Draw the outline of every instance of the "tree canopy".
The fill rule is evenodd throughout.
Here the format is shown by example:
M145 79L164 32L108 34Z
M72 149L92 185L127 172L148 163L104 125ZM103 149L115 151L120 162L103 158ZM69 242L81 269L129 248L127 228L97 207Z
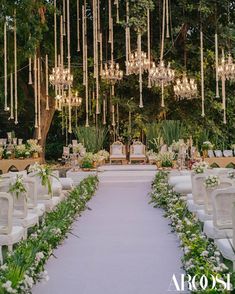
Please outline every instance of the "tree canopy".
M203 0L199 1L189 0L170 1L170 38L165 41L164 60L170 61L173 68L180 74L187 69L188 74L195 77L198 85L199 94L197 99L176 101L172 86L165 88L166 104L165 108L161 108L161 89L153 87L150 90L147 86L147 74L144 75L144 86L143 91L144 109L138 109L139 92L138 87L138 77L133 75L127 76L116 86L115 101L119 103L120 122L120 134L125 134L128 128L128 114L129 110L128 102L132 97L133 111L133 135L147 123L164 119L174 119L184 121L189 133L197 137L202 135L207 130L210 137L226 145L233 143L235 139L235 122L234 109L235 105L234 92L235 88L233 82L226 82L227 114L227 125L223 124L222 99L215 97L215 32L218 32L220 58L223 47L226 55L229 51L235 57L234 47L235 29L234 23L235 15L235 1ZM41 57L43 66L45 66L45 54L49 55L49 71L54 65L54 21L53 17L54 5L52 0L23 0L13 1L1 0L0 25L0 137L5 136L6 131L14 130L18 137L28 138L34 135L34 108L33 89L32 85L28 85L28 58L34 55L35 49ZM141 29L142 37L142 50L147 52L146 17L148 8L150 9L151 29L151 54L152 60L159 61L161 39L162 1L142 0L130 0L130 14L131 50L136 50L137 36L137 31ZM9 120L9 113L4 111L4 42L4 21L7 20L8 65L8 74L13 71L14 63L13 53L14 49L13 38L14 12L16 10L18 69L19 124L15 126L14 121ZM71 21L71 62L74 79L74 89L79 91L80 96L85 97L85 91L82 79L82 68L83 60L82 51L77 53L77 30L76 1L71 1L70 5ZM116 8L113 4L112 11L114 21L114 58L124 71L125 65L125 51L126 1L119 1L119 9L120 21L116 24ZM89 113L90 125L102 124L102 114L95 120L95 104L91 97L95 81L93 77L93 65L92 1L87 1L88 33L88 59L90 95ZM47 123L51 124L47 143L59 142L63 144L66 136L62 135L60 113L52 110L54 103L54 90L50 88L51 119L54 115L52 123L50 118ZM110 45L108 41L108 1L100 0L101 18L101 29L103 36L103 55L105 61L110 59ZM205 105L205 117L201 117L200 82L200 26L204 34ZM83 101L78 113L78 125L85 125L85 101ZM100 91L100 97L109 96L109 87L101 80ZM63 0L57 0L58 27L59 19L63 6ZM10 80L8 76L8 102L9 100L9 86ZM80 8L83 3L80 0ZM112 119L108 117L108 122Z

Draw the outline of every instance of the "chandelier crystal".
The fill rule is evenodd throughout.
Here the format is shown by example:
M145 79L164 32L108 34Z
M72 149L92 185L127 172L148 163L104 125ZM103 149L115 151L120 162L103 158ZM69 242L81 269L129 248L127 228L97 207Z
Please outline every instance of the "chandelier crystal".
M223 76L224 76L226 80L230 80L231 81L235 80L235 65L233 61L233 59L230 53L229 52L227 60L225 57L223 57L221 58L221 62L218 67L218 75L221 80Z
M70 103L71 107L78 107L80 106L82 102L82 98L78 96L78 92L76 91L74 95L72 92L70 99L66 94L62 97L61 98L61 106L64 107L68 107Z
M104 68L101 72L101 78L105 80L112 85L115 85L117 81L121 80L123 77L123 71L119 69L119 64L112 61L111 63L105 63Z
M164 62L162 59L157 67L154 62L153 62L151 67L149 71L149 74L151 85L156 86L166 85L173 81L175 76L175 72L170 66L170 62L166 67Z
M53 67L52 74L49 75L49 79L50 83L54 86L60 87L66 89L70 86L72 86L73 80L73 76L70 71L69 69L65 68L61 67L63 66L59 66L54 68Z
M135 53L130 54L129 60L126 62L126 66L128 69L128 74L139 74L139 71L141 67L142 72L147 71L149 68L149 60L146 53L141 51L141 56L139 56L138 51L133 52Z
M197 95L197 84L196 84L194 79L192 78L188 78L186 75L186 73L184 73L182 79L177 78L176 83L174 86L174 92L176 96L179 100L182 99L191 99L196 97Z

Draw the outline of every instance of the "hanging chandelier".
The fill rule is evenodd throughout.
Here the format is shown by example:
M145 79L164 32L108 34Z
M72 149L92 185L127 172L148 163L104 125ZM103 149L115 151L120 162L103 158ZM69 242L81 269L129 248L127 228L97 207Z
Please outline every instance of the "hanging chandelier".
M149 76L151 84L151 85L156 86L166 85L173 81L175 76L175 72L170 66L170 62L166 67L164 62L162 59L157 67L153 61L152 66L149 71Z
M117 81L120 81L123 77L123 71L119 69L119 64L112 61L108 64L109 63L105 63L104 68L101 72L101 78L105 80L112 85L115 85Z
M72 86L73 80L73 76L70 71L70 69L64 68L61 66L60 66L53 68L52 73L52 74L49 75L49 79L50 83L54 86L60 87L66 89L70 86Z
M139 74L140 69L141 67L142 72L147 71L149 68L149 60L146 53L142 51L141 50L140 56L138 51L133 52L135 53L130 54L129 60L127 61L126 62L126 66L128 69L128 75L131 74Z
M229 52L227 60L224 56L221 58L221 62L218 66L218 75L221 80L223 76L226 80L230 80L231 81L235 80L235 65L233 61L233 59L230 53Z
M174 86L174 92L178 100L183 99L191 99L196 97L197 95L197 84L196 84L194 79L192 78L188 78L186 75L186 73L184 73L182 79L177 78L176 83Z
M71 97L67 96L66 94L60 98L60 102L62 107L69 107L69 105L72 107L78 107L80 106L82 102L82 98L78 96L78 92L76 91L74 95L72 92Z

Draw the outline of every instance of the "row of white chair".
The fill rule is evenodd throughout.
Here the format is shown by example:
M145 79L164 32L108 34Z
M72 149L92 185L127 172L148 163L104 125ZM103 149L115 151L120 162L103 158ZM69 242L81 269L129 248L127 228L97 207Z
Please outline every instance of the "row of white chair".
M179 192L185 196L187 203L188 210L195 214L199 220L203 223L203 230L206 236L210 239L214 239L223 256L233 262L235 269L235 255L234 251L235 245L235 216L233 220L233 214L235 210L233 210L233 204L235 201L235 180L229 179L228 176L229 169L215 168L217 169L207 170L205 173L199 174L188 173L187 175L173 176L169 178L169 183L173 186L175 191ZM220 179L220 184L215 188L206 188L205 183L206 177L209 175L217 175ZM189 188L191 185L191 192Z
M11 172L2 176L0 184L0 263L3 263L2 246L8 246L8 250L12 252L13 245L23 239L27 238L28 229L38 224L39 222L39 218L47 211L53 210L67 195L67 191L73 189L73 181L68 178L59 178L59 173L57 172L53 173L56 177L51 177L52 187L52 193L49 195L47 187L43 186L41 182L41 178L35 173L28 174L24 171L15 173ZM18 195L9 192L10 185L16 180L16 175L21 175L26 189L26 193L22 193Z

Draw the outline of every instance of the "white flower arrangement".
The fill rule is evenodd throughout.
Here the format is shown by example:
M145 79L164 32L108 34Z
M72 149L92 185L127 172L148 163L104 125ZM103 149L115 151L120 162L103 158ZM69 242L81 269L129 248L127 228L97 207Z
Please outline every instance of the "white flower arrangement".
M192 169L194 173L198 174L203 173L207 170L209 166L207 162L203 161L199 162L197 162L193 164Z
M222 277L226 277L227 273L231 273L225 264L221 262L222 258L220 252L218 251L215 243L207 238L202 231L201 225L195 216L195 215L188 211L184 200L182 199L180 194L173 191L172 187L169 186L168 181L168 173L159 171L156 176L152 186L151 198L151 202L155 207L159 207L164 209L166 213L165 216L170 219L172 227L180 239L180 245L183 250L184 254L182 259L183 267L187 274L193 276L199 273L203 274L206 268L207 276L213 275L215 271ZM166 183L166 187L162 184Z
M166 151L168 152L163 152L158 154L156 158L156 160L161 162L161 166L164 167L172 167L173 165L173 161L175 157L175 153L173 152Z
M109 158L109 152L105 150L100 150L100 152L99 150L97 154L100 156L101 156L106 160L110 159Z
M76 145L76 151L81 157L85 156L86 152L86 148L84 147L82 143L80 143Z
M29 147L29 151L32 153L40 153L42 152L42 148L39 144L38 146L38 141L33 139L29 139L28 141L27 139L27 143Z
M95 162L99 162L105 159L103 156L97 153L93 155L93 161Z
M208 176L207 176L204 183L207 189L208 188L212 188L216 187L220 184L220 180L218 176L214 175L210 175Z
M213 149L214 145L209 141L205 141L204 143L203 141L202 148L204 150L209 150Z
M228 178L233 179L235 178L235 171L233 170L232 170L228 172Z
M40 164L36 162L35 164L31 165L30 166L28 170L30 172L28 173L37 172L40 170Z
M157 156L157 153L155 152L151 149L152 150L147 151L147 153L146 153L148 157L155 158L156 160Z

